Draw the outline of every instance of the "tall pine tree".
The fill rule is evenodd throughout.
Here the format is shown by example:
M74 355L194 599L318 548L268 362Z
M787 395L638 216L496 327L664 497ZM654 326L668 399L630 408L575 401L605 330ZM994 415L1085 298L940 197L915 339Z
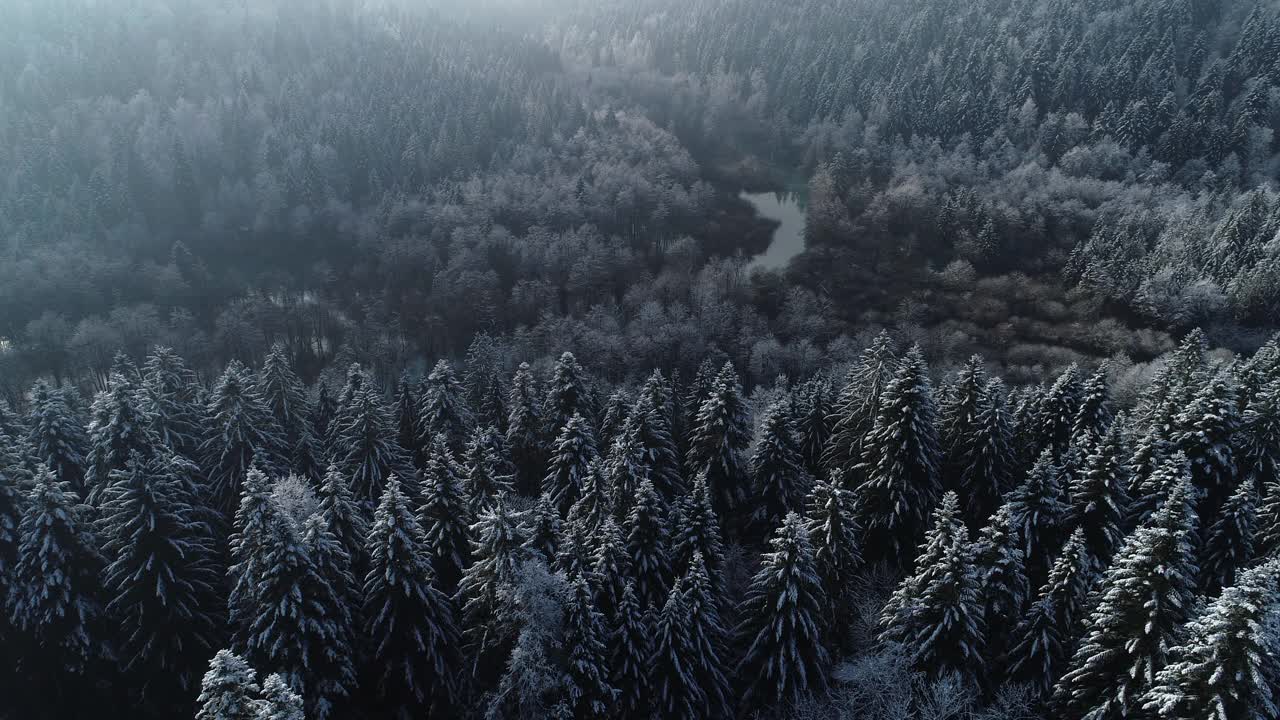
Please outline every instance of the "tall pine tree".
M749 411L743 398L737 376L731 364L726 364L714 383L711 393L699 409L692 432L691 443L687 459L689 473L693 476L705 474L719 516L726 520L730 519L747 498L747 469L743 455L750 443L751 436Z

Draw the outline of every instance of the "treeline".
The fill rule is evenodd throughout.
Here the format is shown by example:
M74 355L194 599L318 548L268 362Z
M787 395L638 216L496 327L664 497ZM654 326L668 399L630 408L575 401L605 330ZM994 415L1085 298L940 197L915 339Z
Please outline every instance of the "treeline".
M1274 340L1250 358L1215 359L1198 331L1166 358L1135 404L1123 407L1113 399L1107 370L1069 369L1050 384L1010 390L976 358L935 386L919 347L902 352L887 333L876 338L842 377L829 372L744 395L736 369L707 360L689 380L656 371L638 386L609 384L565 352L546 376L522 364L510 379L491 370L478 349L459 371L443 360L427 376L384 387L356 364L338 387L305 387L279 345L256 371L233 361L212 386L199 383L174 352L157 348L140 368L121 357L87 409L72 388L36 383L24 412L0 404L0 575L4 583L5 696L16 716L102 717L124 707L132 718L192 713L198 718L409 717L430 713L469 717L894 717L946 707L949 717L1274 717L1276 622L1280 609L1280 346Z

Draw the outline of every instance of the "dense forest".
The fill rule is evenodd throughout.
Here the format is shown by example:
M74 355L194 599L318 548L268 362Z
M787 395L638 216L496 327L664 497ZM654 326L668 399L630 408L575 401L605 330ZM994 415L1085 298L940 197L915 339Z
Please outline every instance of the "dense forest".
M1280 710L1280 302L1280 6L1270 0L210 0L0 0L0 648L0 718L194 717L200 720L459 718L771 718L1265 720ZM779 269L753 265L775 232L745 193L800 198L804 248Z

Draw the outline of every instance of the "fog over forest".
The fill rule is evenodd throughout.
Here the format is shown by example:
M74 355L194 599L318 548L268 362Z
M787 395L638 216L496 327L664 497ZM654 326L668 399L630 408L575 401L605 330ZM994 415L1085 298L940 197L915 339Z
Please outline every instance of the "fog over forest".
M877 720L1275 720L1280 711L1280 284L1280 2L1271 0L0 0L0 649L0 719L405 720L411 718Z

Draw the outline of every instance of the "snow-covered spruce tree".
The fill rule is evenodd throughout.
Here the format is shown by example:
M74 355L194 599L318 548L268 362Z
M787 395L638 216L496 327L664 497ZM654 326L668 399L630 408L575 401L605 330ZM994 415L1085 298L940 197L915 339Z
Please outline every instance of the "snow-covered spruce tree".
M546 437L558 437L567 423L577 414L589 419L592 415L588 398L585 372L571 352L564 352L555 364L551 380L547 390L546 407Z
M557 542L557 551L554 569L570 578L581 575L591 581L592 553L595 543L591 535L586 528L573 522L566 521L561 527L561 533Z
M1127 489L1129 481L1128 460L1130 453L1124 442L1123 421L1118 421L1102 440L1086 456L1070 492L1071 502L1068 525L1083 530L1086 547L1098 571L1106 566L1123 537L1128 504Z
M683 493L684 487L678 450L672 431L672 416L674 405L669 396L666 382L659 371L655 371L642 388L624 423L624 428L633 428L643 453L643 463L647 468L656 488L665 500L670 502Z
M25 466L26 460L16 441L0 429L0 580L7 588L17 558L20 536L19 527L25 508L26 496L31 490L31 477Z
M525 539L524 548L550 566L554 563L558 553L558 544L561 533L562 519L549 495L543 494L536 503L533 509L526 513L526 526L522 532Z
M586 420L580 415L575 414L563 426L553 445L552 456L542 488L544 493L550 494L557 507L562 513L566 513L581 495L584 478L590 471L590 466L597 456L594 434Z
M501 603L501 590L515 582L516 572L528 554L522 547L523 539L516 518L508 509L505 496L501 495L495 498L493 506L483 511L470 529L474 538L472 552L475 560L465 571L458 590L458 599L461 609L464 644L469 660L468 672L478 688L488 688L498 680L500 669L504 667L518 632L508 608Z
M748 408L743 398L737 376L731 364L726 363L715 383L710 395L700 408L691 431L691 441L687 459L688 471L691 476L705 474L718 515L727 522L732 518L746 499L748 472L744 455L751 442L751 421Z
M806 691L824 689L828 659L823 640L826 634L824 610L827 605L805 522L797 513L789 513L770 542L772 550L764 554L762 564L738 613L742 620L735 633L744 651L737 667L744 706L769 706L798 700Z
M831 436L823 453L822 463L827 470L852 468L862 461L862 441L874 424L882 392L897 371L897 360L892 340L886 331L882 331L862 354L854 368L850 371L834 404L831 423Z
M1197 378L1207 370L1206 355L1209 346L1205 334L1198 328L1187 334L1178 348L1168 358L1164 366L1153 378L1144 395L1139 417L1144 425L1162 428L1168 437L1174 431L1175 417L1190 404L1197 390Z
M1213 719L1218 720L1266 720L1280 714L1277 686L1278 674L1273 661L1276 650L1274 625L1280 588L1280 560L1274 560L1245 571L1236 585L1229 587L1187 626L1184 639L1169 651L1169 661L1157 674L1153 685L1143 700L1143 708L1149 716L1165 720Z
M331 392L329 386L321 380L315 392L315 400L312 405L311 420L317 437L325 446L329 445L332 438L331 430L332 422L338 415L338 401Z
M303 542L315 566L316 573L320 581L328 584L330 591L325 593L320 586L314 598L308 598L312 603L321 606L317 615L331 624L330 641L324 645L311 648L312 653L308 659L305 699L311 716L315 718L329 718L338 716L337 708L355 690L356 680L355 661L357 657L355 616L361 605L361 590L353 576L350 556L334 534L321 514L317 513L306 519L303 528Z
M720 618L721 603L718 591L712 583L701 555L695 553L682 583L690 613L689 638L693 654L691 669L697 683L704 693L712 717L728 717L731 713L729 670L729 634Z
M150 457L160 443L157 436L151 431L149 420L139 406L137 387L128 377L117 374L111 377L107 391L98 394L94 401L92 414L95 419L89 426L89 450L86 459L85 483L91 504L97 505L110 482L111 473L125 468L131 457L136 454L144 461Z
M293 369L282 344L276 344L268 354L258 378L258 390L281 438L290 470L315 482L319 480L322 471L320 445L311 422L311 404L306 388Z
M1042 422L1037 431L1040 448L1053 448L1056 457L1066 450L1071 441L1075 420L1079 414L1083 398L1084 388L1079 367L1072 363L1055 381L1046 391L1040 403L1039 414Z
M1173 452L1171 443L1159 437L1157 430L1153 428L1139 438L1130 464L1132 471L1132 482L1129 494L1130 503L1125 527L1133 528L1145 523L1159 507L1170 488L1184 476L1190 474L1190 466L1185 454Z
M1081 530L1076 530L1064 546L1037 597L1014 631L1013 641L1006 659L1008 677L1015 681L1026 683L1041 695L1046 694L1058 679L1073 651L1079 632L1086 599L1094 583L1095 576Z
M610 655L610 683L618 692L615 708L618 717L624 720L641 720L648 718L653 702L651 680L651 663L653 656L653 630L650 620L650 615L642 610L635 594L633 583L628 580L615 613L614 627L609 639Z
M1193 482L1200 491L1198 514L1210 523L1235 486L1237 465L1233 443L1240 424L1236 405L1234 384L1228 372L1222 370L1206 380L1191 402L1176 418L1175 448L1185 454L1190 464Z
M881 642L901 644L916 668L934 678L950 673L976 684L983 679L985 669L983 661L985 629L985 608L980 592L980 579L967 529L958 515L958 501L953 493L948 493L944 499L914 575L904 580L886 607L881 619Z
M625 539L620 528L612 517L605 517L596 534L596 543L590 554L590 580L595 593L596 603L609 627L613 627L617 619L618 608L626 586L633 584L629 579L631 575L630 557Z
M975 543L974 561L982 591L986 632L985 652L989 667L994 667L1008 648L1014 628L1013 620L1023 616L1029 593L1029 585L1025 570L1018 529L1013 525L1010 505L1006 504L997 509Z
M368 534L368 522L361 507L356 502L346 477L342 474L337 465L331 464L328 469L318 492L319 506L318 513L324 518L326 527L350 559L352 573L356 581L357 595L363 583L364 574L368 567L368 560L365 549L365 540Z
M196 720L255 720L259 691L254 671L244 659L226 648L217 652L210 662L208 671L204 674L197 702Z
M803 502L812 481L805 469L790 419L788 404L779 400L767 409L762 420L756 447L749 464L753 495L752 523L754 536L763 538L771 536L788 514L803 510Z
M426 711L450 712L455 700L460 668L456 658L459 636L453 604L440 590L425 549L425 538L395 475L388 478L366 546L372 564L364 586L364 634L369 643L370 688L383 703L386 713L405 720Z
M455 591L465 568L470 562L470 544L469 527L472 520L467 510L467 503L460 481L455 473L452 457L443 435L437 435L422 475L422 502L418 515L425 543L424 551L434 570L440 590L450 595Z
M599 435L599 440L601 448L607 448L611 447L628 415L631 411L633 401L624 390L615 390L608 398L601 413Z
M257 394L251 373L239 361L232 361L224 371L208 402L205 435L199 451L201 465L207 476L214 503L225 512L233 509L250 467L256 465L268 473L278 473L282 468L282 439L273 432L273 425L261 397Z
M710 491L702 475L695 478L688 493L679 501L677 521L672 529L672 571L675 576L683 576L688 570L695 554L700 552L714 587L720 587L724 556L719 520L713 507Z
M824 378L817 378L806 383L799 391L800 403L799 410L793 418L801 454L807 470L811 476L816 477L823 473L822 454L831 436L831 417L833 410L830 385Z
M594 535L606 519L613 520L612 507L603 459L597 457L591 462L587 472L582 478L581 495L569 510L565 520L579 525L588 535Z
M7 400L0 398L0 432L8 436L13 440L30 440L30 430L25 419L19 413L15 412Z
M545 476L545 467L547 452L543 431L544 423L540 403L537 397L536 383L529 365L523 362L519 367L512 381L508 402L509 413L506 441L517 470L518 489L524 494L535 494Z
M631 416L624 424L609 453L605 466L611 509L615 518L620 521L624 520L631 508L639 488L649 477L649 469L646 463L645 453L640 440L638 427L634 424L635 416Z
M986 386L989 379L983 358L973 354L958 373L953 382L943 387L939 394L938 411L938 434L943 457L942 468L949 489L959 490L957 482L968 461L965 445L969 443L975 433L979 411L984 399Z
M544 562L534 559L521 564L515 584L501 589L501 603L510 609L519 632L516 642L497 688L488 698L485 717L493 719L536 720L573 717L569 705L569 675L565 662L565 611L571 600L571 591L563 574L550 572Z
M394 410L397 433L397 441L401 447L413 460L416 466L421 467L424 461L424 447L419 443L423 435L422 426L422 400L407 370L400 375L397 383L394 398Z
M255 704L254 720L306 720L303 697L294 691L284 677L279 674L272 674L262 683L261 698Z
M1215 595L1223 588L1235 584L1237 574L1253 560L1253 540L1257 501L1256 484L1252 478L1245 478L1224 505L1216 521L1208 528L1203 545L1200 580L1200 587L1210 595Z
M652 696L646 699L648 708L662 716L698 719L711 717L707 697L694 672L696 651L690 637L691 613L683 578L679 578L671 590L660 612L656 613L653 631L653 654L648 663Z
M939 454L932 389L921 350L916 346L903 359L893 378L883 390L874 425L863 441L862 462L855 472L864 479L855 492L856 519L866 534L864 546L868 560L896 565L907 565L913 549L923 533L928 514L939 494L938 462Z
M412 465L409 457L397 442L395 428L377 389L370 384L365 384L352 398L342 418L334 419L338 426L330 429L337 433L330 450L335 461L349 480L355 497L367 506L377 500L388 477L393 474L406 479L404 483L412 482ZM417 488L405 486L404 491L415 496Z
M1110 429L1113 419L1109 386L1107 380L1108 367L1105 365L1083 382L1079 408L1073 423L1071 434L1073 442L1093 443L1104 437Z
M603 617L594 604L593 593L587 581L580 576L570 581L571 597L566 609L565 621L568 675L570 680L569 699L573 718L607 717L618 692L610 683L608 666L609 658L606 627Z
M67 404L64 393L59 389L50 387L44 380L38 380L30 391L28 424L30 435L30 443L38 461L44 463L53 473L57 480L69 483L72 490L83 495L86 491L84 484L84 470L87 442L83 427Z
M103 494L96 531L108 562L103 575L105 609L119 629L121 667L135 679L129 685L139 690L142 704L161 708L185 702L194 691L206 657L214 649L220 627L215 602L222 581L216 564L213 532L196 507L198 501L184 481L170 472L171 465L161 458L145 459L134 453L125 469L112 472L111 482Z
M1280 479L1273 479L1264 486L1262 499L1257 511L1255 528L1253 537L1254 551L1254 556L1259 558L1280 556Z
M965 514L971 523L983 523L1000 504L1002 496L1010 489L1015 462L1012 445L1010 421L1005 410L1004 385L999 379L990 379L983 387L978 396L973 418L956 437L950 446L951 470L954 485L965 499Z
M250 627L258 602L258 581L266 571L260 564L266 557L264 547L268 531L274 521L274 516L278 511L271 497L270 481L259 468L251 468L242 485L240 502L232 523L232 533L229 539L230 564L227 571L232 586L228 598L229 623L235 647L242 648L247 645Z
M490 428L477 428L467 446L465 458L465 475L463 482L470 515L476 517L486 510L492 508L500 495L514 492L513 480L512 476L504 472L504 463L497 454L497 450L489 444L489 438L496 436L496 430Z
M668 595L670 571L669 530L661 500L651 482L646 480L640 487L634 504L626 520L625 527L633 577L638 597L645 608L655 608L660 607Z
M854 575L862 566L860 538L861 533L854 520L852 493L843 487L843 479L838 470L830 479L817 477L808 499L807 510L808 531L813 545L816 571L822 584L823 596L826 600L825 617L836 620L828 624L828 647L846 649L846 624L843 619L853 617L853 601Z
M329 717L334 702L347 696L355 682L350 645L348 610L328 579L323 577L293 518L284 512L278 511L271 514L261 543L256 550L261 554L255 563L261 570L254 593L256 601L250 612L244 647L246 657L257 667L279 673L294 687L302 689L309 700L309 710L317 718Z
M421 398L421 418L419 422L420 434L417 445L428 449L437 437L443 437L454 452L461 449L476 422L468 405L465 390L456 377L450 363L441 359L426 378Z
M344 385L333 400L332 411L323 417L318 418L321 425L327 417L327 431L324 437L327 445L331 447L335 445L343 428L350 424L356 401L366 388L373 383L361 365L353 362L347 369ZM317 410L322 409L324 397L323 393L317 398Z
M1241 431L1236 439L1240 468L1248 468L1261 486L1275 479L1280 479L1280 377L1269 382L1258 392L1251 397L1242 416Z
M1194 610L1196 566L1188 535L1192 521L1176 491L1148 525L1134 531L1103 577L1100 595L1086 625L1087 632L1074 654L1068 670L1055 687L1052 703L1066 716L1097 719L1131 717L1140 713L1143 695L1154 685L1156 675L1168 661L1168 651L1182 638L1182 627ZM1189 491L1183 483L1181 492Z
M34 485L27 499L19 528L20 541L7 595L7 609L12 626L34 641L41 649L39 660L50 664L42 672L80 674L92 660L105 652L94 632L102 616L100 575L103 561L91 531L88 507L81 504L68 482L58 480L46 465L38 466ZM37 653L26 658L36 663Z

